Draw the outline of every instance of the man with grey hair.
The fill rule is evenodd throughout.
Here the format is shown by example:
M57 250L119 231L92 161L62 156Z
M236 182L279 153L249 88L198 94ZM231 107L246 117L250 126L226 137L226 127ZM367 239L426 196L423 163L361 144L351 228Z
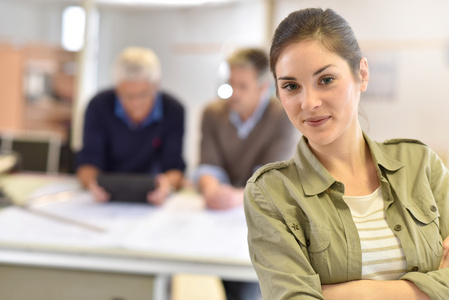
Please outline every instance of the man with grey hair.
M200 150L200 164L195 174L199 188L205 199L207 207L211 209L223 210L238 207L242 208L244 196L244 186L255 170L266 163L288 159L293 155L295 146L299 138L278 100L270 97L270 81L268 57L263 50L250 48L237 50L227 60L230 67L229 85L233 88L231 98L216 100L209 104L204 111L202 122L202 136ZM257 299L260 293L258 284L249 282L237 282L223 281L228 300L248 300Z
M185 165L182 154L184 127L184 108L176 99L166 93L159 91L161 73L159 60L153 51L143 48L131 47L126 49L120 54L115 63L113 72L114 88L103 91L96 95L90 102L86 110L83 137L83 147L77 155L77 176L84 187L91 191L95 199L101 202L108 201L110 196L103 188L98 185L97 178L100 172L119 173L139 173L153 175L155 179L156 189L147 195L147 202L158 205L162 204L171 191L180 187L183 177Z

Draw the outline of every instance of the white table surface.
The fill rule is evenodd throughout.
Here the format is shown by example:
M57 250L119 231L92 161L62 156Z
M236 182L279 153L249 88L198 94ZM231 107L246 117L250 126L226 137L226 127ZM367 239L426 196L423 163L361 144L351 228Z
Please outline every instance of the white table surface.
M257 278L249 259L246 241L246 227L242 207L232 211L220 212L206 210L201 197L190 190L175 194L163 207L156 208L145 204L100 204L93 201L88 193L81 190L75 178L70 176L45 176L37 174L17 174L0 177L0 185L17 202L29 204L33 211L12 206L0 210L0 264L43 267L136 274L155 275L162 278L178 273L189 273L219 276L224 279L254 282ZM104 230L99 232L80 226L76 222L85 223ZM63 217L63 221L36 214L35 211ZM164 298L155 286L155 300ZM77 221L74 223L64 223L65 219Z

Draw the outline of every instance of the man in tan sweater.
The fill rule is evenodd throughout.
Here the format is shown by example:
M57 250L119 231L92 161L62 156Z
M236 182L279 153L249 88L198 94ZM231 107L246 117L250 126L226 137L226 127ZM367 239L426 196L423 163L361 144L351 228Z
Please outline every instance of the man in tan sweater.
M229 83L233 91L232 96L225 100L221 99L213 101L204 109L202 124L202 135L200 153L200 164L196 174L200 190L204 197L208 208L213 209L224 210L243 205L243 193L246 182L257 168L267 163L282 160L289 159L293 154L295 145L299 139L297 132L289 120L279 100L270 97L270 79L268 58L264 51L257 49L240 49L228 58L230 69ZM238 300L257 299L259 291L258 283L227 282L223 281L228 299Z
M229 209L243 204L243 190L246 182L257 168L267 163L282 160L289 159L293 154L294 148L299 138L298 134L286 115L278 99L270 98L270 80L267 55L260 49L240 49L227 59L230 66L230 76L229 83L233 90L232 96L225 100L221 99L213 101L204 109L202 124L202 135L200 153L200 163L197 174L200 191L204 195L208 207L214 209Z

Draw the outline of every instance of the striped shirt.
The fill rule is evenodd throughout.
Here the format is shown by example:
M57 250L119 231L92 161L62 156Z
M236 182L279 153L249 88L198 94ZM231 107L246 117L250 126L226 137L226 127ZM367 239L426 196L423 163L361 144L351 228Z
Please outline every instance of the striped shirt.
M383 280L394 280L398 279L405 274L407 265L405 256L400 242L388 225L386 219L384 208L384 203L381 191L379 187L375 192L370 195L364 196L343 196L344 200L350 208L352 216L359 233L362 251L362 279Z

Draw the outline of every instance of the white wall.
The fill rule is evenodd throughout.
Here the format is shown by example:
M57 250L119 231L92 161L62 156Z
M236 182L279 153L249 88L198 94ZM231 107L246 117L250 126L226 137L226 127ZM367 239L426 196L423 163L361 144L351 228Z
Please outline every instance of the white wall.
M26 42L45 42L55 44L59 44L61 29L61 20L62 4L37 3L32 1L18 0L0 0L0 39L20 44Z
M364 51L374 67L376 55L386 55L394 58L396 72L393 85L395 96L391 98L375 97L363 99L362 105L368 116L370 126L369 135L378 140L395 137L408 137L420 139L437 151L449 157L449 95L446 88L449 82L449 25L447 14L449 10L449 0L378 0L374 1L342 0L277 0L275 7L275 26L291 11L310 6L315 7L332 8L346 18L351 25ZM162 61L163 73L162 87L180 98L186 108L188 121L185 139L185 156L191 170L196 165L199 137L199 124L201 111L205 104L213 98L218 84L217 74L218 66L234 47L265 44L265 16L263 0L249 0L243 3L223 6L172 10L124 9L100 7L99 89L110 85L110 66L117 54L126 46L133 45L153 48ZM61 4L49 5L36 5L27 0L0 0L0 38L5 36L30 40L59 41ZM178 52L179 46L196 46L206 46L207 53L191 51ZM377 91L376 78L372 78L369 89Z

